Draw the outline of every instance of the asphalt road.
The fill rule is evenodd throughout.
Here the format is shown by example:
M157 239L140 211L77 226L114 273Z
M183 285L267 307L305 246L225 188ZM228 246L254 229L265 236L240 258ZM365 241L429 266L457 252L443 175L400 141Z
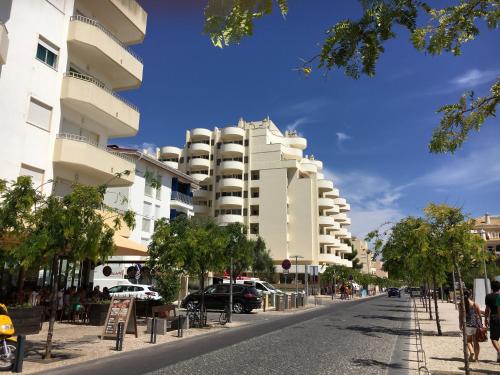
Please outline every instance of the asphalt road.
M410 332L410 308L409 299L403 295L401 299L384 297L335 304L324 308L312 310L299 314L265 320L255 319L256 323L210 335L189 338L174 344L164 344L138 351L125 353L94 362L51 371L51 374L91 374L95 375L126 374L148 374L152 375L169 374L315 374L407 374L409 348L407 339Z

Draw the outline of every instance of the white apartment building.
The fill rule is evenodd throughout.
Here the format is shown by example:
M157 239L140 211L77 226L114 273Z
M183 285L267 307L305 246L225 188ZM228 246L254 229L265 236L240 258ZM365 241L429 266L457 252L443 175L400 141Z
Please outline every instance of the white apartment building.
M299 257L299 272L304 273L304 265L341 264L352 267L352 263L343 256L353 250L343 241L352 237L348 229L351 222L346 213L351 209L345 199L339 196L339 191L330 180L324 179L322 162L304 154L308 140L291 132L282 133L270 119L246 123L242 118L236 126L210 129L197 128L186 132L186 144L181 148L169 146L161 148L159 160L190 175L200 183L201 189L194 192L194 214L214 217L221 226L235 221L244 224L250 237L261 236L265 241L277 266L276 271L283 272L280 265L283 259ZM296 270L294 262L292 271Z
M128 186L134 182L134 160L106 148L109 138L127 137L135 135L139 128L140 111L118 95L119 91L137 88L142 84L143 63L128 46L142 42L145 36L147 15L135 0L1 0L0 12L0 61L5 64L0 67L0 135L5 141L0 151L0 178L12 180L21 175L30 175L42 192L65 195L73 183L98 184L107 183L111 186ZM4 61L7 31L8 30L8 60ZM129 175L114 176L122 171L130 171Z
M147 259L147 246L150 242L154 229L154 222L161 218L174 218L180 215L193 216L192 192L199 188L198 182L190 176L159 161L157 157L136 150L113 147L114 151L134 160L135 164L135 174L132 186L108 188L105 197L105 204L120 211L130 210L136 213L135 221L136 225L133 229L122 231L114 237L117 250L114 256L110 257L106 264L95 266L93 284L102 287L109 287L125 281L127 271L131 266L135 274L135 267L141 267ZM142 272L140 282L150 282L147 272ZM108 272L104 272L105 267L108 267Z

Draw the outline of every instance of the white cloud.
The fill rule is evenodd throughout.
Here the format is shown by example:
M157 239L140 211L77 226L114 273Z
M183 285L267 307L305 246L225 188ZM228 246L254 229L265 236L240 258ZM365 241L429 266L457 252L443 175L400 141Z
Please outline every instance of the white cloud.
M343 141L345 141L351 139L351 136L350 136L345 133L341 132L336 132L337 140L339 143Z
M499 72L495 70L487 70L471 69L466 72L460 76L454 78L451 82L458 90L458 88L462 89L473 88L482 84L489 82L493 80L498 76Z
M148 154L154 156L156 156L156 150L158 147L156 144L147 142L142 142L144 143L138 144L126 145L125 147L136 149L141 152L147 151L145 152Z

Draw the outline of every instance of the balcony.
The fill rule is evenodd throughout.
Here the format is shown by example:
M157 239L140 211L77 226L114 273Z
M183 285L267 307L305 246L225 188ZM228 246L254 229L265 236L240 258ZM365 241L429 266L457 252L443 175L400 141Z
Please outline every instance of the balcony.
M337 250L342 252L345 253L352 253L352 248L348 245L344 243L340 243L340 245Z
M339 213L340 211L339 212L339 207L335 205L330 209L326 210L325 212L327 216L331 216Z
M286 160L295 160L299 161L303 159L303 154L302 150L293 148L291 147L283 146L282 149L283 159Z
M340 206L339 208L341 213L342 212L349 212L351 210L350 206L351 205L347 203L343 206Z
M88 175L95 179L101 183L105 183L109 186L129 186L133 184L135 173L135 159L110 150L105 147L97 145L91 142L85 137L65 133L63 134L58 134L55 142L53 162L55 166L61 166L70 168L74 172ZM122 174L126 171L130 172L128 175ZM117 173L122 173L118 178Z
M92 77L72 72L64 74L61 95L61 100L62 104L97 122L107 129L107 133L109 137L123 137L134 136L137 132L139 128L139 122L140 116L138 108L124 100L112 91L103 86L101 83Z
M245 134L245 130L241 128L237 127L226 127L221 130L221 136L222 140L226 141L233 140L241 140L244 138Z
M178 169L178 162L170 161L163 161L163 163L171 168L176 169Z
M122 43L109 31L97 21L80 15L76 15L71 17L69 25L68 36L68 46L69 52L72 57L82 61L87 61L92 68L92 70L101 72L107 79L114 90L122 90L131 89L139 87L142 81L143 73L143 65L141 60L135 53Z
M318 221L319 226L323 227L327 227L334 226L335 224L335 219L331 216L319 216Z
M339 206L340 207L342 207L346 205L346 199L344 198L336 198L335 200L335 204Z
M193 206L193 210L195 214L204 215L208 215L210 211L210 208L208 207L209 206L196 204Z
M222 191L240 191L242 190L244 185L244 181L240 179L234 178L224 178L219 181L219 189Z
M307 159L303 159L303 160L300 165L300 169L302 172L310 174L317 173L317 166Z
M241 208L243 205L243 198L238 196L220 196L217 201L220 208Z
M6 63L8 51L9 41L7 28L5 26L1 21L0 24L0 65L2 65Z
M128 45L142 42L145 35L147 23L147 14L137 2L136 0L79 0L78 3L97 19L99 19L119 40Z
M317 184L318 186L318 190L323 193L324 192L328 192L333 190L333 182L329 180L318 180Z
M210 196L211 192L207 190L202 189L198 189L193 191L193 197L198 198L202 198L206 199Z
M201 182L207 180L210 176L208 174L196 173L192 173L191 176L193 178L199 182Z
M340 223L345 223L347 221L347 217L346 214L342 213L340 213L335 215L334 216L335 220Z
M182 149L172 146L165 146L160 149L160 157L165 159L174 158L179 158L182 153Z
M212 135L212 131L208 129L200 128L195 128L190 131L190 137L191 141L202 140L206 140L210 139Z
M333 208L335 205L333 199L327 198L318 198L318 207L321 209L333 209Z
M243 221L243 216L239 215L227 214L223 215L219 215L216 219L217 224L220 225L226 225L232 223L239 223L243 224L244 220Z
M319 160L311 160L312 163L316 165L318 171L324 170L323 169L323 162Z
M192 196L187 194L176 191L172 191L171 194L171 199L170 203L171 207L180 207L190 209L192 209L193 204L192 200Z
M285 142L288 146L302 150L304 150L307 146L307 141L305 138L296 136L293 136L285 138Z
M334 199L339 197L339 189L335 188L334 188L330 191L325 193L325 196L329 198L333 198Z
M245 151L245 147L244 146L239 144L228 143L226 144L222 144L220 150L222 157L242 157Z
M192 143L190 146L189 150L191 155L207 155L209 154L211 150L211 146L209 144L203 143Z
M219 168L222 173L230 174L231 173L239 174L244 171L244 163L239 161L235 161L231 160L232 161L222 161L220 164Z
M333 245L337 245L337 247L340 243L341 242L332 235L322 234L320 234L319 237L319 242L320 244Z
M342 264L342 259L334 254L320 253L318 257L318 258L319 263L336 264L338 265Z
M190 160L190 167L194 169L209 169L210 165L210 160L202 158L194 157Z

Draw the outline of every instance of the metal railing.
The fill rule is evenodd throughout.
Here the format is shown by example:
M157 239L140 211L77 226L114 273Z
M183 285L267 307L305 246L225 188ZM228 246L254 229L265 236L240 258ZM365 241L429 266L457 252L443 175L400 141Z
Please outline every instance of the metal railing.
M131 157L123 154L119 152L113 151L106 147L98 144L96 141L91 140L87 137L69 133L58 133L56 136L57 139L63 139L80 142L90 145L106 152L112 154L121 158L125 160L135 164L135 160Z
M142 58L140 57L127 46L121 42L121 41L102 25L97 21L93 19L83 16L79 15L75 15L70 17L70 21L77 21L85 23L96 27L102 31L116 43L124 49L131 55L136 59L142 63Z
M190 195L176 191L172 191L171 196L171 200L175 200L190 205L192 205L192 198Z
M423 347L422 338L422 333L420 325L419 314L417 307L416 302L414 297L412 297L414 314L415 328L415 343L416 347L417 359L418 372L419 374L423 373L428 375L430 372L427 367L427 361L425 352Z
M63 76L82 80L93 84L105 91L119 100L137 112L139 112L138 107L129 102L125 99L116 93L112 90L106 87L102 82L91 76L75 72L66 72Z

